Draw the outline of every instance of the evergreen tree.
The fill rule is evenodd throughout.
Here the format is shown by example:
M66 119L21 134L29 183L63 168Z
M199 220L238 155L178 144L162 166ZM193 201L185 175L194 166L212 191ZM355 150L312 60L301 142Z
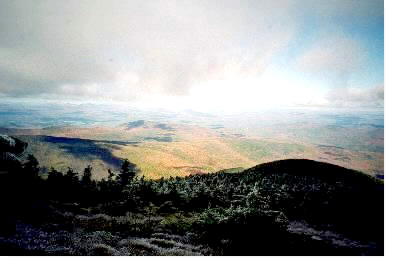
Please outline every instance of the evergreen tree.
M60 183L61 182L63 178L63 174L60 172L56 170L52 167L49 173L48 174L48 182L52 184L52 185L56 185Z
M113 181L113 177L116 175L109 169L108 170L108 181L112 181L111 182Z
M121 172L119 175L119 181L121 185L123 187L130 183L130 182L135 176L136 175L134 170L131 169L131 164L127 158L123 163L121 167Z
M93 166L89 165L84 169L84 172L82 178L82 184L85 185L90 185L92 181L91 182L92 172L92 167Z
M52 167L48 174L48 180L47 178L48 184L48 188L49 196L52 198L60 199L64 198L64 196L68 191L65 190L65 179L63 174Z
M73 184L73 185L78 184L79 180L78 173L74 172L72 168L69 167L68 170L65 175L65 178L67 182Z
M39 168L39 164L37 160L33 155L29 154L27 158L27 161L23 166L24 171L28 178L34 177L32 178L38 178Z

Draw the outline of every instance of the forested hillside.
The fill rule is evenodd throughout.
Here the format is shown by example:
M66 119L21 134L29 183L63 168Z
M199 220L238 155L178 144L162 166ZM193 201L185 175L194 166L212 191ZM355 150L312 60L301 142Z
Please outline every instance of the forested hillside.
M94 168L87 166L84 172L76 172L70 167L67 172L60 172L52 168L44 181L39 175L39 162L30 154L25 162L18 158L19 150L4 147L17 139L3 137L9 141L2 143L2 158L0 166L1 188L0 254L5 255L384 255L384 186L383 181L360 172L321 162L297 159L276 161L260 165L243 171L221 172L153 180L138 177L128 161L124 161L120 172L108 171L108 178L100 181L93 181ZM14 163L8 163L11 156Z

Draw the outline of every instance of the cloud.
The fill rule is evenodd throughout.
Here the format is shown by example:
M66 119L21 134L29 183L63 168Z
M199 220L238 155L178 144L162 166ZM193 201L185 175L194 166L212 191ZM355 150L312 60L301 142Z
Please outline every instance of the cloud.
M144 0L122 1L72 0L68 1L28 0L2 0L0 11L0 95L15 97L52 97L127 100L136 100L158 95L179 97L189 95L190 91L201 84L222 80L226 82L262 76L274 61L289 45L299 31L304 19L312 15L332 25L331 21L338 17L354 20L372 20L383 15L383 1L336 1L254 0L201 0L195 1L175 0L148 1ZM348 76L367 60L364 48L355 41L342 35L327 33L326 37L311 45L311 49L301 56L298 65L305 71L319 76L332 83L332 87L345 87Z
M368 89L356 89L344 88L340 90L331 91L328 95L328 99L331 105L335 106L344 107L358 107L362 106L375 107L384 107L384 86L378 86Z
M325 85L328 89L326 96L329 105L340 106L370 105L377 106L383 105L383 86L366 89L355 89L349 87L351 79L354 75L367 74L367 67L368 55L367 50L357 41L339 34L326 34L330 37L321 38L311 49L297 59L298 66L301 70L319 78ZM381 87L382 87L382 100L380 96Z
M294 30L288 14L292 1L281 1L277 3L270 1L170 1L68 1L64 2L44 1L3 1L0 13L1 34L0 45L0 77L4 80L0 86L0 93L14 96L23 95L68 93L83 96L111 96L121 98L125 94L132 98L142 94L155 94L186 95L193 84L214 78L223 78L234 75L246 76L262 72L269 63L273 55L289 41ZM97 89L85 90L89 86ZM277 24L277 17L283 24ZM131 75L133 82L128 82Z
M366 50L356 41L347 37L338 35L335 35L327 37L321 39L309 50L299 58L299 65L304 70L316 74L332 73L337 74L355 72L359 70L366 60Z
M349 20L353 23L374 23L384 17L384 0L328 0L330 1L322 0L303 0L301 2L303 6L302 10L312 14L320 19L329 20L343 19L344 18Z
M325 26L317 33L320 37L302 54L297 59L297 66L300 71L308 74L311 78L319 80L328 90L326 95L327 105L342 106L358 106L362 105L375 106L383 106L383 85L376 86L363 89L351 87L351 82L353 79L359 79L359 76L370 76L370 72L374 71L368 64L370 61L370 49L375 48L366 43L363 38L370 38L366 35L359 37L353 29L360 30L373 24L383 23L384 17L384 5L383 1L370 1L364 0L356 1L344 0L320 1L306 0L307 12L318 18L317 22ZM349 25L350 31L344 31L343 23Z

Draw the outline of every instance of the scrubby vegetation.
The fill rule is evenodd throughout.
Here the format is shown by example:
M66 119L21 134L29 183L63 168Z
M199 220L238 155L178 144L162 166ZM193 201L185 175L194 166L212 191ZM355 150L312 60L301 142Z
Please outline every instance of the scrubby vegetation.
M38 161L32 156L28 156L27 161L4 171L1 176L1 191L0 252L4 255L244 255L383 255L384 212L383 181L358 172L329 164L308 160L284 160L260 165L250 169L235 173L221 172L153 180L137 176L129 161L125 160L119 173L108 170L108 179L93 181L94 168L88 166L81 175L70 167L67 172L60 172L52 168L46 180L40 178Z

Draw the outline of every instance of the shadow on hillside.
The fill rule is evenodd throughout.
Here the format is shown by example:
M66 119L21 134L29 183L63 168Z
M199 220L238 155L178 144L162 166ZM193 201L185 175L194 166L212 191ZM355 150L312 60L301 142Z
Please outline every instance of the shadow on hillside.
M123 161L123 159L114 156L110 150L99 145L99 143L107 143L119 145L126 145L131 143L126 142L114 141L96 141L87 139L71 138L62 137L44 136L38 136L40 141L55 144L59 146L59 148L63 150L77 158L83 159L87 157L92 158L97 158L116 168L120 168ZM132 168L136 168L136 164L131 164Z

